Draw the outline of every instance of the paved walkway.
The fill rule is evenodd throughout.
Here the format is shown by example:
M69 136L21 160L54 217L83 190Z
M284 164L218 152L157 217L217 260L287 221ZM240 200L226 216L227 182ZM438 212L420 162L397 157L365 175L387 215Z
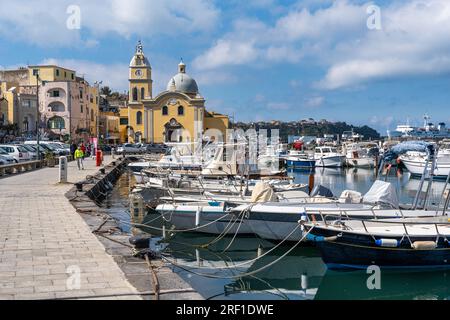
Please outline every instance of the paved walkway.
M58 168L48 168L0 179L0 299L48 299L74 297L119 295L138 292L127 281L122 271L105 249L64 195L73 186L70 184L58 185ZM98 171L93 160L88 158L85 162L85 171L79 171L74 162L69 163L68 181L73 183L82 180L88 175ZM112 299L139 299L139 296L116 296ZM76 273L79 269L80 273L78 288ZM106 163L110 160L106 157Z

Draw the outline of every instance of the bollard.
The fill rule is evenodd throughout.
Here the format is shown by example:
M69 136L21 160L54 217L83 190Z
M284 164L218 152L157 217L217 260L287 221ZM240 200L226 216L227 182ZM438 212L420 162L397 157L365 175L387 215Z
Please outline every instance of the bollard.
M68 164L67 158L66 156L62 156L60 157L59 158L59 183L67 183L68 167L67 162Z
M96 151L96 165L97 167L101 166L102 159L101 158L101 152L98 148Z

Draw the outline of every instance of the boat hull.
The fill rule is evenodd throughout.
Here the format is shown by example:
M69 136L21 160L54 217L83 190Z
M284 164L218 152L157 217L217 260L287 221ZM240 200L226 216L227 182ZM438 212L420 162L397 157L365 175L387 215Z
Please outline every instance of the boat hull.
M375 167L375 160L372 158L347 158L346 161L346 163L348 167L361 168L371 168Z
M174 225L177 230L191 230L195 232L210 234L228 234L232 235L237 234L253 234L252 230L249 227L244 218L242 222L240 218L236 219L236 216L220 212L202 212L200 216L199 224L196 225L196 211L162 211L158 210L158 212L164 216L165 220Z
M328 157L323 157L316 159L316 166L319 167L343 167L343 165L345 161L345 156L326 156Z
M314 168L316 165L316 161L314 160L309 160L293 159L287 158L286 161L286 166L292 168Z
M354 235L345 233L343 234L337 231L314 228L311 233L315 237L333 237L337 236L337 240L333 241L316 241L316 245L320 250L324 263L331 269L364 269L369 266L374 265L385 268L441 268L450 269L450 246L441 239L441 242L436 249L428 250L420 250L412 249L410 244L407 239L403 239L400 246L395 248L376 246L373 239L370 235ZM420 238L417 239L411 238L411 242L418 241L436 241L436 237Z
M425 161L416 160L408 159L402 159L402 161L405 166L412 175L417 176L422 176L425 166ZM438 160L434 173L435 176L444 178L448 176L450 173L450 162L441 162ZM430 164L429 163L428 168L430 168Z

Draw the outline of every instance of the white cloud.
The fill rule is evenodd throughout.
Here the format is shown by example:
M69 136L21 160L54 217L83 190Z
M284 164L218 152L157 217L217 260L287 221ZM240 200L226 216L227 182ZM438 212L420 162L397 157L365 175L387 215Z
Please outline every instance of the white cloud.
M270 25L257 20L240 19L235 22L231 30L195 59L195 64L200 70L217 69L232 65L251 65L259 67L273 63L302 63L306 61L312 62L325 69L325 75L317 84L320 89L332 90L347 87L359 87L372 81L411 76L426 76L450 73L450 0L412 0L408 1L396 0L381 8L382 30L369 30L366 23L369 16L366 10L371 1L363 4L348 0L324 1L309 1L314 9L308 8L300 4L289 8L289 12Z
M305 105L310 108L315 108L319 107L324 103L325 99L324 97L318 96L316 97L314 97L305 99Z
M133 35L144 37L149 37L153 35L180 35L192 32L207 32L213 29L218 19L220 12L207 0L192 0L188 1L178 0L165 1L161 0L130 0L126 1L118 0L101 1L81 0L76 1L81 11L81 30L69 30L66 25L66 21L69 17L66 11L69 5L74 4L72 0L43 0L39 1L27 0L16 1L10 0L0 0L0 8L8 8L7 13L0 14L0 36L16 40L26 41L43 47L77 46L82 45L91 46L96 43L95 39L89 38L85 41L86 33L98 37L111 33L126 37Z
M128 65L120 63L114 64L102 64L84 60L64 59L57 59L51 58L43 61L42 64L52 64L71 69L76 71L78 76L83 77L92 84L96 81L103 81L103 86L109 86L113 90L121 92L128 89L128 74L129 72Z

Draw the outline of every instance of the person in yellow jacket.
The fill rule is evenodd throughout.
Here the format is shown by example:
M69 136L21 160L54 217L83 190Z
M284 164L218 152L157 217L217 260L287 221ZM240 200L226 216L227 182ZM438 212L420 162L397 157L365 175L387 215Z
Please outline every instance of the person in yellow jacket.
M84 159L84 153L81 148L81 146L79 146L75 152L74 156L76 161L77 161L77 165L79 170L84 170L83 157Z

